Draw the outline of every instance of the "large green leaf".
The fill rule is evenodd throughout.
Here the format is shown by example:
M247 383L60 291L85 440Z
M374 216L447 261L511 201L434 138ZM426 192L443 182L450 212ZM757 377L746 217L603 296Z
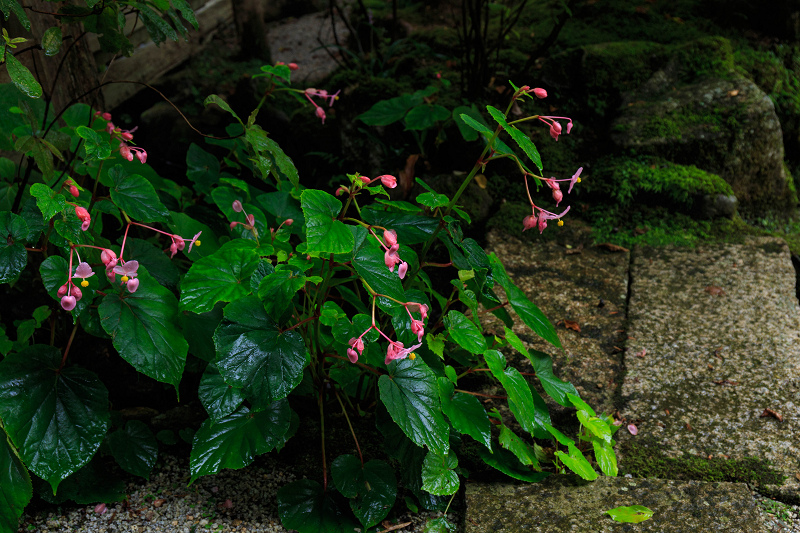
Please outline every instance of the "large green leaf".
M651 518L654 512L648 508L640 505L636 505L632 506L628 506L618 507L605 512L616 522L631 523L639 523Z
M125 256L127 258L136 260L162 285L174 290L177 286L180 278L180 273L174 262L171 259L161 248L156 246L150 242L143 239L128 237L126 241Z
M478 399L473 395L462 393L454 393L454 384L447 378L441 376L437 380L443 412L457 431L468 435L491 450L491 424L484 408Z
M492 374L498 379L508 395L508 405L517 420L526 431L538 438L545 438L549 436L545 425L551 423L546 405L536 391L532 389L518 370L512 367L506 368L506 361L502 354L495 350L487 350L484 354L484 358Z
M581 451L573 444L568 445L568 454L558 449L554 454L571 470L587 481L591 481L597 478L598 474L592 467Z
M593 448L595 453L595 459L602 472L607 476L614 477L618 475L618 466L616 456L613 447L613 441L609 443L596 439L592 439Z
M474 354L482 354L488 347L485 339L475 324L459 311L451 310L445 318L444 323L448 330L453 340L463 348Z
M392 271L385 265L384 252L379 246L368 241L358 249L352 261L353 266L360 277L377 293L388 296L400 301L406 301L402 283L398 275L399 265Z
M449 426L442 415L436 379L429 367L419 357L414 360L405 359L392 362L389 366L390 375L382 375L379 379L380 398L394 421L413 442L420 446L427 446L433 452L443 455L449 451Z
M250 294L250 284L246 282L255 270L259 263L259 258L256 248L234 246L235 241L231 241L231 245L225 245L212 255L200 259L194 262L185 276L181 284L181 294L180 305L181 309L201 313L210 311L218 301L231 302Z
M134 475L149 479L150 472L155 464L158 454L158 446L156 438L146 424L137 420L129 420L124 427L119 429L108 435L107 442L112 455L120 466L126 471Z
M288 228L291 233L300 234L305 226L305 219L302 210L298 201L287 192L283 191L278 191L259 195L256 200L261 207L276 219L275 220L279 223L289 218L293 219L293 224Z
M535 350L529 351L515 333L510 328L505 328L505 336L511 346L530 360L534 368L537 377L547 394L558 403L563 406L568 406L572 405L568 397L570 394L578 396L578 392L573 385L560 379L553 374L553 362L551 357L545 353Z
M244 406L217 422L209 419L204 422L194 435L190 459L191 483L201 476L215 474L224 468L239 469L249 465L257 456L268 452L283 442L283 437L289 429L291 417L291 411L285 399L272 404L269 408L258 412L252 412Z
M551 473L534 471L527 467L523 466L514 454L500 447L494 447L492 451L482 448L478 448L478 453L483 461L487 464L513 478L529 482L538 482L549 476Z
M24 219L21 217L9 212L0 212L0 234L4 237L0 239L0 283L7 283L15 280L26 266L27 260L27 253L25 249L24 242L28 234L28 226Z
M512 138L515 142L526 154L532 162L536 165L540 172L543 170L543 167L540 155L534 144L527 135L514 126L509 124L501 111L491 106L487 106L487 109L491 115Z
M196 144L191 143L187 152L186 158L187 172L187 178L194 183L194 188L198 193L207 194L211 192L212 186L216 185L219 180L220 174L220 165L216 156L204 150Z
M356 117L366 124L372 126L385 126L403 119L407 112L413 107L422 103L422 99L419 95L405 93L398 97L380 101L375 104L367 111Z
M333 196L323 191L311 189L305 189L301 195L301 206L306 221L307 247L307 252L316 254L327 253L347 253L353 250L354 244L353 234L343 222L336 220L342 208L341 202Z
M436 122L447 120L450 116L450 111L446 108L437 104L432 105L426 105L418 106L410 110L406 116L404 121L408 130L423 130L431 128L436 125Z
M247 388L248 395L253 395L268 403L283 399L300 383L306 363L306 349L303 339L297 331L281 331L276 323L267 313L256 296L251 295L230 303L224 310L225 319L214 334L217 351L217 364L225 382L235 387Z
M37 205L42 213L44 221L48 222L55 214L64 210L67 204L62 194L57 194L45 184L37 183L30 186L30 194L37 199Z
M30 71L6 48L5 61L8 73L11 80L23 93L30 98L40 98L42 95L42 88Z
M357 526L355 522L341 510L329 493L325 491L318 482L308 479L301 479L283 486L277 493L278 511L281 522L285 528L303 533L352 533Z
M41 41L41 46L44 50L46 56L53 56L59 53L62 42L62 32L60 26L54 26L47 29L42 36Z
M178 323L178 301L170 291L160 285L140 266L138 271L139 287L135 293L129 293L124 290L120 293L110 292L104 297L99 307L99 312L103 328L112 338L114 346L123 358L133 365L135 369L159 381L172 384L177 387L182 375L188 350L188 344L180 331L175 327Z
M16 450L13 446L2 428L0 426L0 531L12 532L17 530L19 523L19 519L25 507L32 498L32 488L30 476L27 469L20 459Z
M169 221L169 212L161 202L152 184L143 176L136 174L127 174L121 165L117 165L109 170L109 175L115 184L110 189L111 198L117 206L128 214L133 219L143 222Z
M423 482L422 489L434 495L450 495L455 493L459 487L459 483L458 474L454 471L458 466L458 462L455 453L451 450L448 454L442 455L429 451L424 460L421 473Z
M438 219L421 215L412 215L388 211L371 206L362 209L361 213L364 221L372 225L384 227L396 231L400 243L406 245L418 244L427 241L435 231L439 225Z
M306 283L306 277L291 268L282 268L286 265L279 265L278 270L263 277L259 284L258 295L261 300L267 312L276 320L292 305L292 300L294 296Z
M44 345L33 345L19 352L10 354L0 362L0 417L12 442L19 450L25 464L38 476L50 483L54 494L62 480L88 462L95 453L106 433L109 421L108 392L95 374L77 367L61 368L61 352L57 348Z
M523 465L532 466L540 471L538 460L533 449L505 425L501 425L499 439L499 443L506 449L512 452L519 460Z
M386 462L379 460L371 460L363 464L355 455L345 454L336 458L331 465L331 474L337 489L346 497L350 499L351 508L366 530L377 524L386 517L393 506L397 495L397 484L393 469Z
M200 400L213 422L218 422L231 414L241 405L245 398L243 390L227 384L222 377L216 364L211 362L206 368L201 379L198 389L198 395Z
M509 302L525 324L541 337L560 349L561 344L554 327L537 306L532 303L527 297L524 292L517 287L511 280L506 272L502 262L492 253L489 257L493 270L494 279L505 291Z

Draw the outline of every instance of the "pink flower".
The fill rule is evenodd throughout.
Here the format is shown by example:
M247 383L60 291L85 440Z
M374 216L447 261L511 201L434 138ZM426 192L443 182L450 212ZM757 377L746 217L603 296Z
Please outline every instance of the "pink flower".
M556 214L540 209L539 213L538 222L538 227L541 234L547 226L547 220L559 219L563 217L570 209L569 205L561 214Z
M385 242L387 246L392 246L398 243L397 238L397 233L393 230L384 230L383 236Z
M117 258L116 254L113 250L109 249L104 249L101 253L101 260L104 265L108 268L113 268L117 262Z
M66 295L61 298L61 306L64 310L69 311L73 310L75 308L77 301L75 297L70 295Z
M69 287L69 283L65 283L58 289L57 294L58 297L61 298L67 294Z
M525 231L534 227L535 227L538 221L536 216L534 214L526 216L523 220L523 231Z
M122 142L120 142L119 147L119 152L122 157L129 161L133 161L134 156L129 146Z
M326 118L326 114L324 110L320 107L316 105L315 113L317 117L321 119L322 124L324 124Z
M424 334L424 323L420 320L412 319L411 327L412 333L416 334L420 343Z
M393 272L395 265L401 262L399 255L397 252L399 248L399 244L396 243L386 250L384 258L385 260L385 265Z
M138 278L132 278L128 280L126 284L127 288L130 293L135 293L138 288L139 284L139 282Z
M403 359L407 357L411 353L423 344L420 343L405 349L403 343L398 341L390 341L385 360L385 364L389 364L392 360Z
M299 69L299 66L295 63L291 62L293 63L288 63L288 65L287 65L290 70L295 71Z
M71 295L75 297L76 301L80 301L82 298L82 291L76 286L70 282L70 287L69 291Z
M390 175L382 175L375 179L379 179L383 185L387 187L392 189L397 186L397 181L395 177Z
M109 121L106 126L106 130L108 134L112 134L116 128L114 124L113 123Z
M427 319L429 307L425 304L421 304L416 302L407 302L405 305L408 311L411 312L411 311L418 312L421 314L423 320Z
M143 149L135 149L134 148L137 159L141 162L139 163L144 164L146 163L147 155L146 151Z
M555 121L554 120L551 124L550 129L550 134L553 139L558 140L558 136L561 134L562 128L562 127L559 122Z
M78 188L74 185L70 185L69 189L69 193L74 197L76 198L79 196L79 192Z
M556 188L552 191L553 198L555 201L557 206L563 198L563 194L561 190L560 190Z
M89 212L84 208L80 206L76 206L75 209L76 216L82 221L81 227L82 231L86 231L89 227L91 222L91 218Z
M124 277L133 278L137 276L137 272L139 265L138 261L132 260L133 261L128 261L121 265L114 266L113 272L120 275Z
M97 514L101 515L105 513L107 511L107 507L105 503L100 503L95 506L94 511Z
M201 242L197 239L201 236L202 231L196 234L192 239L189 245L188 252L186 253L190 253L194 245L200 246Z
M408 269L408 265L407 263L403 261L400 265L398 269L398 274L400 279L404 279Z
M350 346L347 351L348 357L351 363L357 362L358 358L363 352L364 348L364 344L362 338L358 337L359 338L352 338L347 342ZM362 333L362 337L363 336L369 329Z
M627 427L628 430L631 435L635 436L638 434L638 430L637 426L633 424L629 424Z
M342 195L342 194L350 192L349 191L349 189L344 186L341 186L336 190L335 195L337 197Z
M534 91L533 92L536 97L540 99L543 99L547 97L547 91L541 88L536 88L532 90Z
M570 193L572 189L575 184L580 182L580 175L583 169L581 166L572 177L570 180L570 184L569 186L568 193Z
M232 204L232 209L236 212L242 212L243 208L242 203L238 200L234 200Z
M293 223L293 219L289 218L282 223L287 226L291 226Z
M80 278L84 279L90 277L94 275L94 273L89 264L85 262L81 262L76 269L74 276Z

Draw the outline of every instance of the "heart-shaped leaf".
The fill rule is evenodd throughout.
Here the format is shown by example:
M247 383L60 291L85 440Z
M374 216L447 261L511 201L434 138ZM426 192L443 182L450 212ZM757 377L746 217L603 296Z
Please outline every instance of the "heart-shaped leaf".
M259 263L259 257L255 248L251 247L233 246L238 241L231 241L231 245L225 245L212 255L200 259L194 262L185 276L181 284L181 296L180 305L182 309L200 313L211 311L217 302L231 302L246 296L251 292L249 283L244 282L252 275Z
M382 375L379 379L380 398L394 421L413 442L420 446L427 446L432 451L444 456L449 450L448 436L450 428L442 415L436 379L429 367L419 357L413 360L405 359L392 362L389 366L390 375Z
M284 268L286 265L279 265L279 269L274 272L263 277L259 285L258 294L267 312L276 320L292 305L292 300L294 296L306 283L306 277L301 275L296 271L290 268Z
M305 189L301 195L301 206L306 222L307 248L308 253L316 254L329 253L347 253L353 250L354 244L354 237L350 230L343 222L336 220L342 208L341 202L333 196L323 191L310 189Z
M398 274L398 265L391 272L386 265L384 259L384 253L380 247L368 242L358 249L352 261L353 266L358 274L369 286L372 290L400 301L406 301L402 283Z
M206 368L201 379L198 390L198 395L201 402L211 418L214 422L218 422L232 413L241 405L245 398L242 389L233 387L225 383L215 363L209 363Z
M38 476L50 483L54 494L62 480L88 462L95 453L106 433L109 421L108 392L95 374L77 367L61 368L61 352L56 348L44 345L33 345L19 352L10 354L0 362L0 417L12 442L19 450L25 464Z
M21 217L9 212L0 212L0 233L5 237L0 240L0 283L7 283L16 279L25 267L27 260L27 253L25 249L24 242L28 234L28 226L24 219Z
M142 222L169 221L169 212L161 202L152 184L143 176L136 174L128 175L121 165L117 165L108 172L115 185L110 188L110 195L115 204L132 218Z
M610 515L613 520L618 522L637 523L642 522L651 518L654 512L648 508L640 505L636 505L632 506L626 506L615 508L605 512Z
M158 454L158 446L156 438L146 424L137 420L130 420L124 427L109 434L107 440L111 453L119 465L126 471L134 475L149 479L150 472L155 464Z
M459 487L459 481L457 473L453 470L458 467L458 462L455 454L452 450L445 455L441 455L431 452L428 453L422 465L422 489L434 495L450 495L455 493Z
M64 210L67 204L64 198L61 194L57 194L46 185L39 183L31 185L30 194L37 199L37 205L42 213L44 221L48 221L56 214Z
M331 472L333 480L338 490L346 497L350 499L351 508L363 526L367 529L377 524L386 517L393 506L397 495L397 484L393 469L386 462L379 460L372 460L362 465L361 461L354 455L341 455L334 460L331 466Z
M225 318L215 333L214 337L217 350L217 364L225 382L235 387L246 388L248 395L253 395L268 403L274 402L285 397L300 383L306 363L306 349L304 341L297 331L281 331L276 323L267 313L256 296L251 295L228 304L224 311Z
M19 524L19 519L25 507L32 498L32 488L30 476L27 469L20 459L17 452L9 440L2 428L0 428L0 472L2 476L2 483L0 483L0 531L17 531Z
M194 435L190 459L191 483L201 476L215 474L224 468L239 469L249 465L257 456L268 452L283 443L283 437L289 429L291 417L291 411L285 399L272 404L269 408L258 412L252 412L243 406L236 411L216 422L211 419L206 420Z
M139 371L159 381L172 384L176 387L180 381L188 352L188 344L176 326L179 322L178 313L178 301L170 291L160 285L141 265L138 271L139 287L135 293L121 292L109 292L103 299L99 307L100 320L103 328L112 338L114 346L123 358L131 364Z
M324 491L321 485L315 481L308 479L301 479L285 485L277 491L278 511L282 523L285 528L305 533L352 533L357 526L355 522L343 512L328 492Z

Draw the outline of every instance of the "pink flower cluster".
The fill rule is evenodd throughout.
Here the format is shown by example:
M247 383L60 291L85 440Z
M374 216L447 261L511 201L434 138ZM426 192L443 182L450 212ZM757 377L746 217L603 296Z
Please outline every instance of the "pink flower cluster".
M107 121L106 127L106 131L112 138L119 141L118 149L120 154L129 161L133 161L134 155L143 165L146 161L147 157L147 152L141 148L127 144L133 140L133 133L137 130L137 126L130 130L124 130L114 125L111 121L111 113L102 113L96 110L95 116Z
M377 181L380 181L382 185L388 188L393 189L397 187L397 178L391 175L382 175L371 179L365 176L358 176L356 181L353 185L352 191L351 189L343 185L338 188L335 193L336 196L340 196L343 194L349 194L358 190L364 186L368 186Z
M385 362L388 365L392 360L403 359L411 354L422 345L422 338L424 334L424 321L427 317L428 311L428 305L412 302L407 302L403 304L411 320L411 329L413 333L417 335L418 343L407 348L399 341L393 341L381 330L377 326L373 321L372 325L368 328L358 337L351 338L348 342L350 348L347 349L347 355L352 364L358 361L359 356L363 354L364 346L363 338L370 330L374 329L389 342ZM420 314L421 319L415 319L411 312L416 312Z
M316 103L313 99L313 97L318 97L327 102L330 108L337 99L338 101L340 90L330 95L326 89L318 90L314 88L308 88L303 92L306 97L312 104L315 108L315 113L317 117L321 119L323 125L326 118L326 114L323 108Z
M547 226L547 220L558 219L558 224L563 226L563 221L559 220L569 211L570 207L561 213L557 214L547 211L535 205L531 199L532 215L526 216L523 220L523 232L537 226L541 234ZM563 198L563 193L560 189L559 182L569 181L570 183L567 193L569 194L575 184L580 182L580 175L583 170L581 166L571 178L558 180L554 178L544 179L539 178L552 190L552 194L557 206ZM527 174L524 179L527 190Z
M375 233L370 230L372 234L378 241L385 252L384 257L385 265L389 268L390 272L394 272L394 267L399 264L398 273L400 279L404 279L408 269L408 264L399 257L399 245L396 232L393 230L384 230L382 242Z

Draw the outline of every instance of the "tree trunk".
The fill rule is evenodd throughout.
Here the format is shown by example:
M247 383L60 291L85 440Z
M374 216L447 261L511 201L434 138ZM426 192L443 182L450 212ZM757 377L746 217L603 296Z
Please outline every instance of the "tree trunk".
M265 21L265 0L232 0L235 25L239 40L242 58L255 59L260 59L271 64L270 52L267 39L267 29Z

